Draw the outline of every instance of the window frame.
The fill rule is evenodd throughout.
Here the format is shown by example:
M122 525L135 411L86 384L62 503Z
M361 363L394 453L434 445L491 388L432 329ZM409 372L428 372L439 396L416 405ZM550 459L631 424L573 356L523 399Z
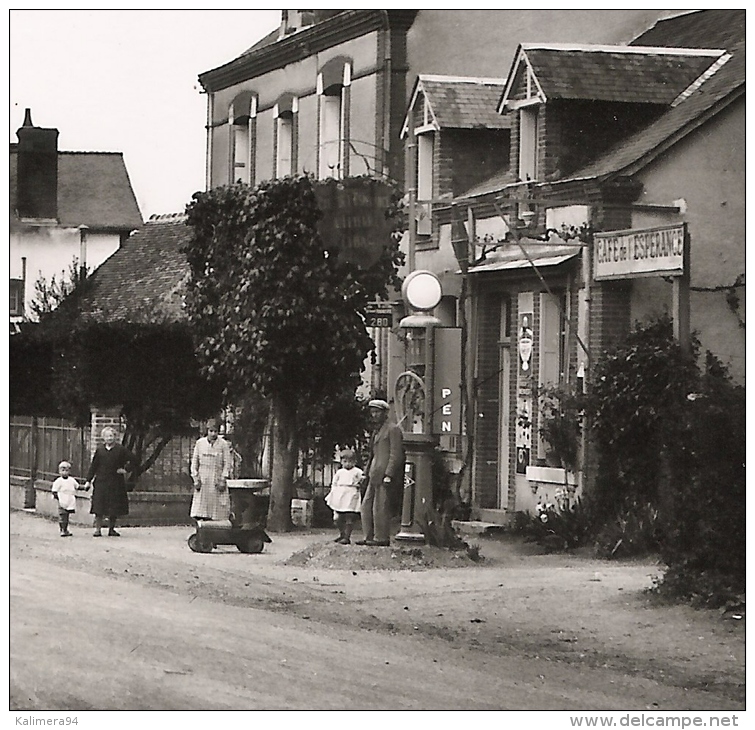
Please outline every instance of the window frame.
M540 158L538 145L539 139L540 122L539 117L540 104L537 100L532 103L520 107L518 111L519 121L519 143L518 166L518 176L521 181L538 180Z
M229 107L228 123L229 127L229 164L228 179L230 184L235 184L239 182L250 185L254 184L256 176L255 166L256 154L255 142L256 136L257 95L249 92L240 92ZM239 148L242 148L242 159L239 159ZM248 102L248 110L241 107ZM237 170L242 170L243 174L237 174Z
M318 73L317 80L318 113L317 154L317 175L320 180L331 178L342 179L348 176L349 172L350 92L352 65L351 59L337 57L327 62ZM333 162L333 149L336 153L335 164L327 164Z
M24 279L18 279L10 278L9 292L10 296L9 304L10 306L10 317L24 317ZM15 300L15 304L11 303Z

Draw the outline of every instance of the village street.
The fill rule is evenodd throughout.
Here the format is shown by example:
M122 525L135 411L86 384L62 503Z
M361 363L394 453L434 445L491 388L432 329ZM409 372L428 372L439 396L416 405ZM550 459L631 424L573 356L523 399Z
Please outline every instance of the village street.
M224 546L209 554L193 554L186 545L189 527L122 528L122 537L94 540L89 529L76 526L72 538L60 539L55 522L15 510L10 515L10 682L12 710L447 709L728 711L744 709L744 621L683 607L657 607L644 593L658 569L651 562L613 563L575 556L541 555L513 540L478 538L484 562L416 570L365 570L377 548L332 545L332 529L276 535L261 555L246 555ZM380 560L401 562L411 555L411 548L384 548ZM343 566L346 557L354 569L321 567L328 561ZM320 552L323 560L306 560Z

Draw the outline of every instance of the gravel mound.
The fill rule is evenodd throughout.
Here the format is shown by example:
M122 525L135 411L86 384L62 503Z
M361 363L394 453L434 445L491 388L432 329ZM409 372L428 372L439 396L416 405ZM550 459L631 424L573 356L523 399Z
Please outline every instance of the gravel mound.
M475 548L453 550L424 545L405 545L393 544L389 547L358 546L354 544L342 545L331 542L321 543L317 542L290 556L283 564L290 566L303 566L332 569L355 570L424 570L432 568L446 568L467 567L480 564L484 559Z

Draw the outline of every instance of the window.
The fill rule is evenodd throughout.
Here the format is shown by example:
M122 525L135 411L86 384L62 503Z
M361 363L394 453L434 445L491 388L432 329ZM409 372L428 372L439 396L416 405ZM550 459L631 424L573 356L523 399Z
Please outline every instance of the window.
M23 280L15 279L10 279L10 285L9 289L10 293L10 316L23 316L24 311L23 292Z
M235 99L229 110L230 138L230 183L240 182L250 184L254 184L254 147L257 98L250 92L241 92Z
M349 90L351 79L351 62L336 57L326 64L318 76L319 117L318 174L320 179L332 177L340 178L348 176L348 150Z
M540 300L539 367L538 381L540 388L558 385L564 378L566 346L566 320L564 315L566 304L566 299L563 293L552 295L545 293L540 293ZM538 438L538 458L545 458L547 453L547 447L543 439Z
M519 110L519 179L523 181L537 179L538 171L538 105L524 107Z
M434 131L417 134L417 235L432 235L432 213L433 181Z
M280 97L274 108L275 126L275 165L274 176L278 178L293 174L296 168L296 114L298 109L297 98L288 93Z
M540 296L540 320L539 357L540 361L539 372L539 384L544 386L557 384L562 380L565 349L565 323L564 314L566 301L563 294L552 295L543 292Z

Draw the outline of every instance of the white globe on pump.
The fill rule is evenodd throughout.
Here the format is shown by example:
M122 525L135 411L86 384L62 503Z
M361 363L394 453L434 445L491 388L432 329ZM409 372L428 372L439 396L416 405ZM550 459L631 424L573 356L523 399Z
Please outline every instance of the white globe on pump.
M442 291L440 282L437 276L428 270L417 270L408 275L402 286L402 295L404 299L412 308L422 311L428 311L433 309L441 302Z

